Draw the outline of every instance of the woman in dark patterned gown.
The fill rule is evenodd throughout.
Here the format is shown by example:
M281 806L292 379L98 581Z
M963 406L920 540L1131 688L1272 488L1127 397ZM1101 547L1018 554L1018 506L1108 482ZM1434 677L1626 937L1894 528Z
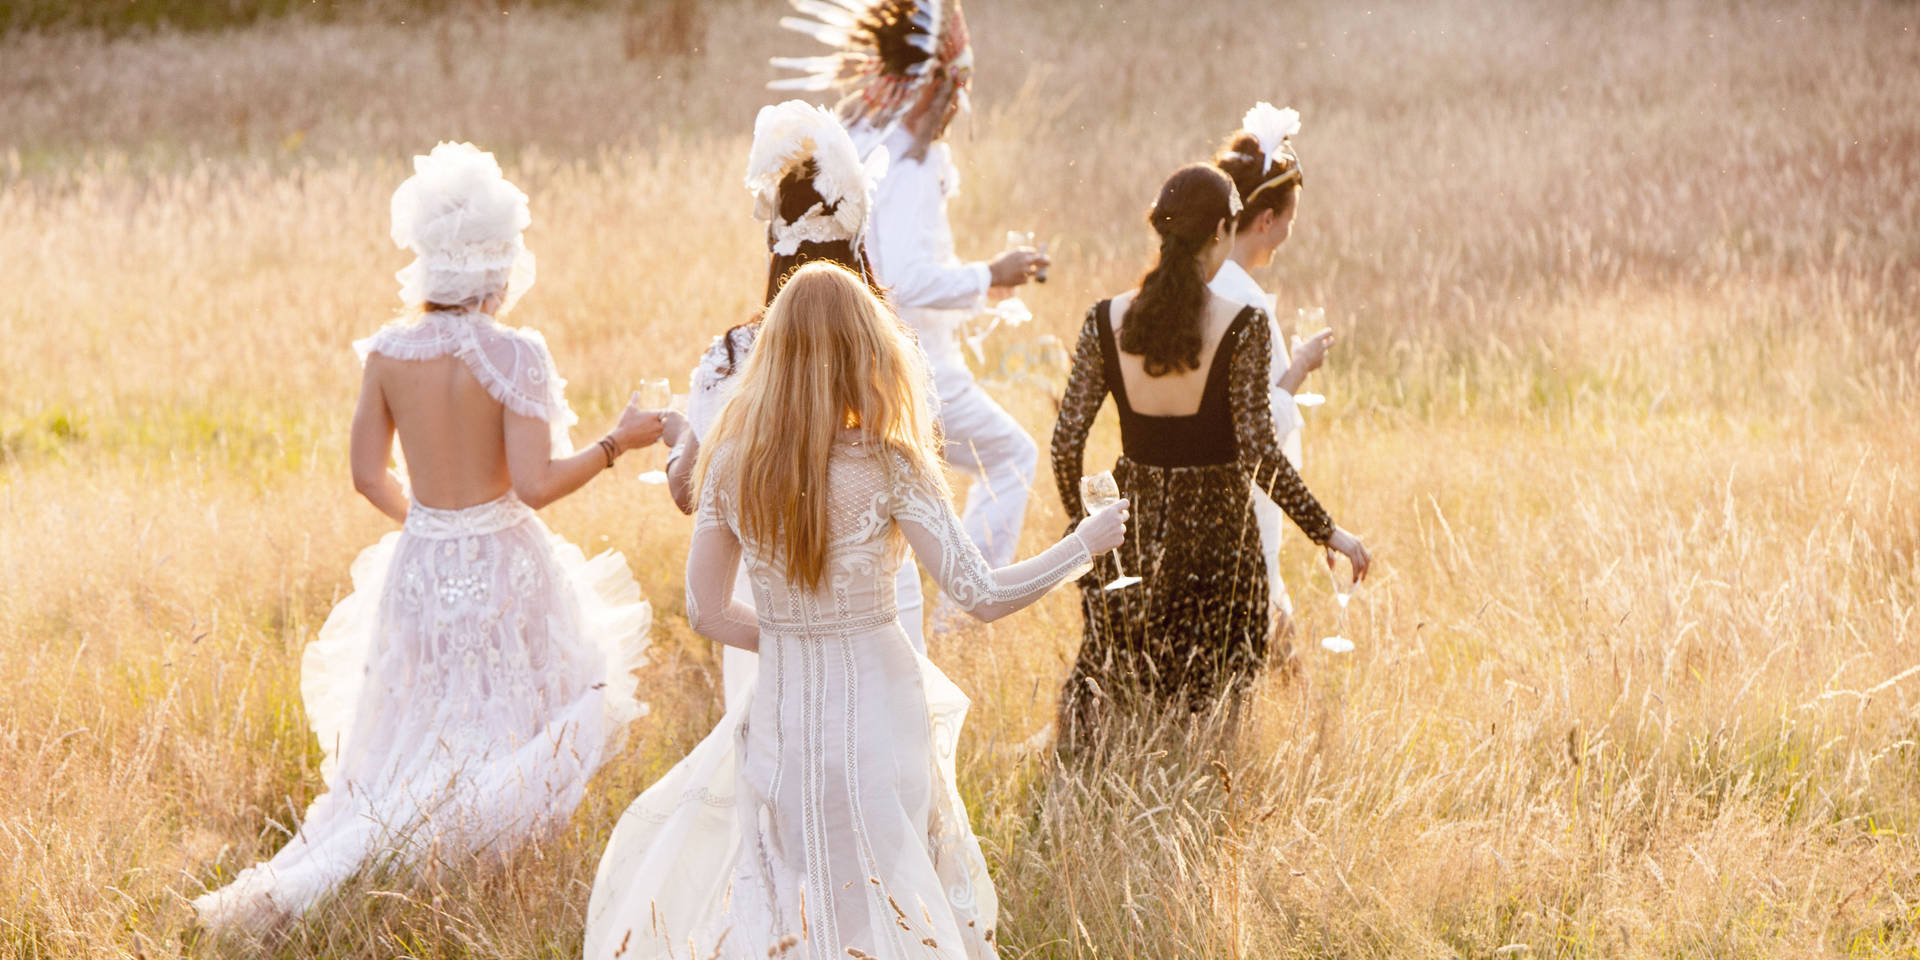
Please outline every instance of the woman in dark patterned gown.
M1249 483L1267 492L1314 543L1345 554L1363 579L1370 559L1359 539L1335 525L1286 459L1274 431L1267 392L1272 341L1263 312L1212 294L1206 284L1232 247L1233 220L1241 204L1231 180L1211 165L1194 164L1177 171L1164 185L1148 219L1162 242L1158 262L1138 288L1090 308L1078 341L1066 396L1051 440L1052 468L1071 521L1086 516L1078 488L1088 433L1109 392L1118 405L1124 454L1112 466L1121 495L1132 501L1133 517L1118 558L1143 583L1115 590L1102 589L1118 572L1107 558L1080 581L1085 619L1082 646L1062 696L1059 735L1070 748L1096 731L1096 719L1116 707L1129 712L1183 703L1196 709L1243 689L1264 663L1270 626L1267 581Z

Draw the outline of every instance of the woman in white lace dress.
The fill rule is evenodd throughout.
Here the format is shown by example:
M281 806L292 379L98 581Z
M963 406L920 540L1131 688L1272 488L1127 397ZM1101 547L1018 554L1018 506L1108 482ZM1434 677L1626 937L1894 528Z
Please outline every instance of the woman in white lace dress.
M300 823L268 828L291 836L271 859L241 871L193 903L207 927L263 930L306 911L355 872L506 849L570 817L589 779L641 708L633 692L651 613L620 554L592 558L549 532L532 511L579 488L625 450L651 443L662 431L661 414L629 408L603 441L571 454L566 430L575 420L541 334L495 321L533 282L533 262L520 237L529 220L526 196L503 178L493 157L466 144L439 144L393 196L393 238L418 258L399 274L410 316L355 344L366 365L350 454L357 489L404 528L363 552L352 568L354 591L336 607L303 656L301 691L309 723L322 746L324 787ZM396 431L410 472L411 491L387 468Z
M1126 504L1102 510L1034 559L991 570L964 530L946 489L926 401L924 361L902 325L857 277L832 264L801 267L776 296L737 387L703 450L701 497L687 568L688 611L697 631L760 655L750 703L732 711L690 755L633 803L616 826L593 886L584 949L589 960L619 958L980 958L993 956L997 900L954 782L953 750L968 701L907 639L893 607L892 581L909 548L953 599L981 620L1004 616L1030 604L1121 541ZM729 599L736 569L744 561L752 584L753 608Z
M875 179L888 162L884 148L863 164L843 126L831 112L797 99L762 108L757 115L745 183L755 202L755 216L766 223L769 259L764 303L770 304L784 281L798 266L817 261L834 262L869 278L873 277L864 252L864 237ZM716 337L691 373L685 432L669 428L666 440L672 446L667 473L674 500L683 512L691 514L697 504L692 477L698 451L738 380L759 328L762 313ZM904 563L896 580L897 608L914 649L924 652L922 588L916 567ZM728 709L745 702L757 670L754 653L734 647L722 648L723 684ZM749 604L753 601L744 569L736 583L735 598Z

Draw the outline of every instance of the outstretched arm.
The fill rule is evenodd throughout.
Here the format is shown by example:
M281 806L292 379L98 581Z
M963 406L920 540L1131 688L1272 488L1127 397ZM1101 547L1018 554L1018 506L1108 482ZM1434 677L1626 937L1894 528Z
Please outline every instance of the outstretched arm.
M1240 466L1255 485L1267 493L1315 544L1325 545L1336 531L1332 519L1316 500L1284 454L1275 432L1267 388L1271 351L1269 327L1263 316L1241 326L1230 370L1230 397Z
M389 467L395 428L376 370L381 361L376 357L371 357L363 372L363 384L351 427L350 442L350 461L355 489L383 513L398 522L404 522L409 508L409 496L403 484Z
M1116 546L1123 530L1125 502L1100 514L1035 557L997 569L991 569L955 514L950 500L901 457L895 457L895 472L900 477L891 500L892 515L916 556L955 603L977 619L989 622L1030 605L1059 583L1083 572L1096 554Z
M607 451L598 443L565 457L554 457L552 446L552 432L548 421L508 410L504 412L507 462L514 492L528 506L539 509L572 493L610 465ZM649 445L659 438L664 426L660 411L641 410L631 401L616 425L604 438L613 443L612 455L616 457L628 450Z
M1098 324L1103 323L1097 306L1088 311L1076 346L1065 398L1061 405L1051 441L1051 465L1062 503L1069 517L1076 521L1085 515L1077 485L1084 466L1084 453L1088 435L1108 392Z
M737 536L721 514L714 470L710 467L702 496L687 560L685 579L687 616L695 632L718 642L750 651L758 650L758 621L753 607L734 601L732 591L743 550Z

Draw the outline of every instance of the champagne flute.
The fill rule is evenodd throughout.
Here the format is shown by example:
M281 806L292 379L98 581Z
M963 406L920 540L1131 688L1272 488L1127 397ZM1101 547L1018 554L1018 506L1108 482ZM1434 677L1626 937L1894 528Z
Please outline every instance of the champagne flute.
M1324 327L1325 311L1322 307L1315 306L1297 309L1298 323L1295 334L1292 338L1293 349L1297 351L1304 338L1298 334L1304 332L1310 335ZM1324 395L1316 392L1296 393L1293 398L1297 407L1308 408L1322 405L1325 401Z
M665 378L643 380L638 392L638 402L642 409L665 412L673 403L673 395L670 381ZM667 475L663 470L655 468L642 473L638 478L640 482L651 484L663 484L667 482ZM648 459L652 461L657 460L656 455L649 455Z
M1042 240L1036 247L1036 234L1032 231L1008 230L1006 234L1006 251L1010 252L1025 249L1034 249L1042 255L1046 255L1046 243ZM1033 278L1034 282L1043 284L1047 282L1047 270L1044 265L1036 268Z
M1352 564L1348 564L1347 573L1343 576L1340 570L1338 553L1329 549L1327 559L1338 611L1338 628L1334 634L1320 639L1321 646L1330 652L1341 653L1351 652L1354 648L1353 642L1344 636L1347 611L1354 586Z
M1081 477L1080 486L1083 503L1089 516L1116 503L1122 498L1111 470ZM1126 575L1120 561L1119 548L1113 551L1118 577L1103 586L1105 590L1112 591L1142 582L1140 577Z

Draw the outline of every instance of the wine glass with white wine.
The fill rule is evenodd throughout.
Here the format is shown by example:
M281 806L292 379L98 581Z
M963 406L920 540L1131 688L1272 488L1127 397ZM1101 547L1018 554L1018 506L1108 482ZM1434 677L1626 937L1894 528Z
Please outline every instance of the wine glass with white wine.
M639 406L644 410L665 411L671 407L674 399L670 381L665 378L643 380L637 394ZM667 482L667 476L663 469L654 468L642 473L638 478L640 482L651 484L663 484ZM649 462L657 462L658 454L649 454Z
M1353 567L1348 563L1344 576L1341 571L1340 554L1329 549L1327 559L1338 611L1338 627L1333 635L1322 638L1320 642L1323 648L1333 653L1346 653L1354 650L1354 644L1345 635L1347 610L1354 590Z
M1122 498L1112 471L1102 471L1096 474L1083 476L1080 481L1080 489L1084 507L1089 515L1096 513L1118 502ZM1142 582L1140 577L1126 575L1120 561L1120 551L1117 547L1113 552L1118 577L1103 586L1109 592Z

